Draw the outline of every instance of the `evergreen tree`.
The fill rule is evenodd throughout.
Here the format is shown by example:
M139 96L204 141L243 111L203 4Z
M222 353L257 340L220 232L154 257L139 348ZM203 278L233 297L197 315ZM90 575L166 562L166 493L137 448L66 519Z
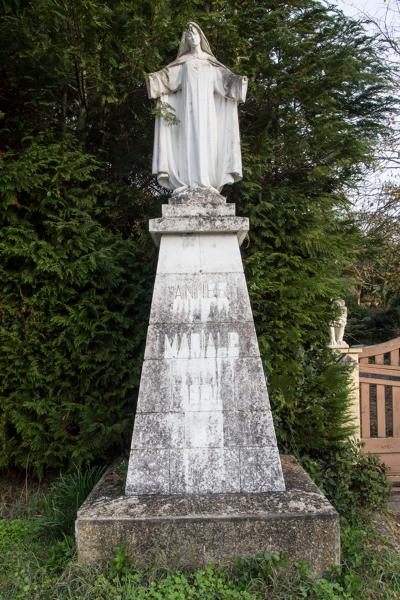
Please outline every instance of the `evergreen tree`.
M130 436L156 258L146 231L148 218L159 214L159 206L167 196L150 175L154 115L145 91L144 74L162 67L174 58L182 29L188 20L197 20L206 33L218 59L237 72L249 75L249 98L240 110L245 180L223 192L251 219L251 231L244 257L263 359L268 373L274 413L282 449L311 453L336 447L346 435L346 374L326 349L328 325L332 317L331 299L344 295L347 285L343 276L351 259L353 240L344 186L353 183L371 157L392 102L388 92L389 80L375 44L355 22L315 0L209 0L166 0L156 3L149 0L40 0L24 3L14 0L4 3L0 28L2 139L1 322L1 432L3 448L1 464L42 469L102 457Z
M0 456L0 466L34 467L39 474L49 467L56 467L69 462L79 463L109 457L110 449L126 447L126 433L131 430L135 396L145 331L141 324L147 317L149 286L154 264L147 260L147 246L137 237L124 239L120 233L102 224L102 198L112 192L103 181L96 179L98 166L95 160L74 147L74 140L65 138L62 143L48 143L39 137L16 157L2 161L2 204L0 243L0 272L2 284L0 373L2 452Z

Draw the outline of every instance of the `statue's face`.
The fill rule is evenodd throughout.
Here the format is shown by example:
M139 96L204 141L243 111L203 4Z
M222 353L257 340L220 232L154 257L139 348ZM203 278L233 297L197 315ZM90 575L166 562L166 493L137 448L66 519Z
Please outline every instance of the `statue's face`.
M200 45L201 41L200 35L196 28L190 27L189 28L186 34L186 39L188 43L191 48L195 48Z

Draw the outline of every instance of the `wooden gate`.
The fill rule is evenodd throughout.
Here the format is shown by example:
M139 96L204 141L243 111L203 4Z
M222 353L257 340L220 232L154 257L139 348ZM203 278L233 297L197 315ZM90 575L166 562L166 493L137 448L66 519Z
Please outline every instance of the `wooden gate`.
M389 468L389 476L392 481L400 482L400 361L399 356L400 336L387 342L363 348L359 356L361 437L365 445L365 450L379 455L381 459Z

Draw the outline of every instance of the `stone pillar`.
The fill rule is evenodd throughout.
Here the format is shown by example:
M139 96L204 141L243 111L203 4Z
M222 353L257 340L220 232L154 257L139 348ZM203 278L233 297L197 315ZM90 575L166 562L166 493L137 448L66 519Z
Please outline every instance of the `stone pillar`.
M160 250L152 303L126 486L126 495L161 494L208 494L281 491L285 488L262 364L259 351L239 247L249 228L248 219L235 217L235 205L227 203L221 195L207 191L171 200L169 205L164 205L162 218L150 220L150 231Z
M354 347L349 347L345 348L338 348L335 350L341 353L343 362L352 365L351 384L351 396L350 415L351 421L355 428L353 436L355 441L359 441L361 437L360 399L359 384L359 355L362 351L362 348Z

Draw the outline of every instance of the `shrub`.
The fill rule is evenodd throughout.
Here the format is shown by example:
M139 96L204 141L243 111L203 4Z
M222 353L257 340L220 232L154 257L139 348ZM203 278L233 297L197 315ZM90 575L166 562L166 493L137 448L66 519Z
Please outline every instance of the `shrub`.
M271 394L271 402L280 450L290 452L301 457L305 455L320 456L332 452L346 443L353 429L349 413L350 367L343 364L331 351L322 347L307 351L297 350L296 361L293 356L293 349L289 350L292 355L292 369L289 374L287 366L281 369L284 357L278 354L271 356L269 386Z
M325 454L318 459L303 457L302 461L304 466L341 515L351 521L357 521L362 515L368 515L374 511L384 509L390 489L390 484L387 478L385 466L381 464L377 456L363 452L360 444L349 442L333 452Z

